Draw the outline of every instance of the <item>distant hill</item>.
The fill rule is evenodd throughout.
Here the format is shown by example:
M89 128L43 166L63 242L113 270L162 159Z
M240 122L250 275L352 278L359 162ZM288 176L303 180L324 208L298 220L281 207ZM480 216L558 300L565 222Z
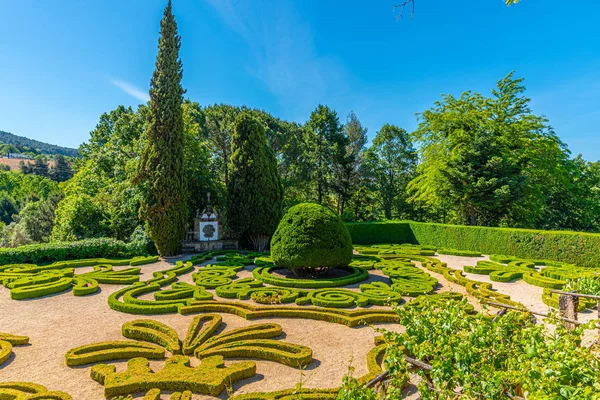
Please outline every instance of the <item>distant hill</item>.
M4 147L3 144L13 146L15 148L10 150L11 153L16 152L35 154L55 155L59 154L70 157L78 157L78 150L76 149L58 146L38 141L15 135L11 133L3 131L0 131L0 148Z

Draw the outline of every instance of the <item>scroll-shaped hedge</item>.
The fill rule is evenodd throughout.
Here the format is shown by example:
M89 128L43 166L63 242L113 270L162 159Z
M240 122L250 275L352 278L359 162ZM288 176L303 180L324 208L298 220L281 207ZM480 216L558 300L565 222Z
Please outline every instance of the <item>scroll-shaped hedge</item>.
M280 325L271 323L257 324L228 331L201 341L207 337L202 328L209 330L214 329L214 323L205 325L200 329L195 329L194 339L184 341L189 344L187 351L193 350L196 357L201 358L217 355L221 355L228 358L258 358L277 362L296 367L303 367L312 361L312 350L307 347L295 344L290 344L275 340L266 340L281 335L282 329ZM197 326L199 321L195 319L190 326ZM219 316L213 315L213 320L218 320Z
M50 391L45 387L38 384L26 382L0 382L0 399L5 400L72 400L72 397L66 393L58 391Z
M13 346L25 345L29 343L29 338L26 336L21 336L5 333L0 332L0 365L9 359L12 353Z
M66 353L65 358L66 365L71 366L78 366L103 361L110 361L128 359L138 357L142 357L154 359L163 359L165 356L165 348L153 344L134 341L109 341L99 343L81 346L70 350Z
M177 333L174 329L160 322L153 320L137 319L123 324L122 329L122 335L127 338L132 339L136 339L150 342L162 346L168 351L174 354L179 354L181 350Z

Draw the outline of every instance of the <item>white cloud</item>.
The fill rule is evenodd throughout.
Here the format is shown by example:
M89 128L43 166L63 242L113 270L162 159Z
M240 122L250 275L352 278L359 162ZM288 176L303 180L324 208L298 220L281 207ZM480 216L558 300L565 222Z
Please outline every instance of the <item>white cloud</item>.
M261 81L269 92L275 95L286 111L288 117L306 119L311 110L321 103L327 103L335 107L347 103L349 94L348 75L342 64L333 58L318 55L315 49L315 37L310 27L300 16L291 1L287 0L252 2L237 0L206 0L217 11L223 22L246 42L254 58L247 67L249 73Z
M112 84L131 96L135 98L144 103L148 102L150 98L148 93L138 88L127 82L120 79L114 78L109 78L109 80Z

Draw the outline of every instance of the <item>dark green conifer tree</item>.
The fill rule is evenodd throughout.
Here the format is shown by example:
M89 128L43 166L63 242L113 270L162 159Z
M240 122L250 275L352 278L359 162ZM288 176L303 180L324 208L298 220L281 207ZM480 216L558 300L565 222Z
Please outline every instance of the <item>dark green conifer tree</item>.
M49 176L49 168L47 162L47 160L41 156L37 157L36 158L34 164L32 168L32 173L33 173L40 176L47 177Z
M155 70L151 82L148 112L148 126L135 182L142 185L144 196L140 210L140 215L146 222L146 230L155 243L160 255L171 256L181 253L187 213L184 172L184 126L182 108L184 90L181 85L182 73L182 64L179 58L180 42L170 0L169 1L160 24L160 36Z
M267 249L270 238L276 229L282 214L283 192L274 152L267 143L267 139L263 123L247 112L243 112L236 119L234 132L231 141L231 162L228 185L228 219L229 227L236 236L249 239L256 250L263 251Z

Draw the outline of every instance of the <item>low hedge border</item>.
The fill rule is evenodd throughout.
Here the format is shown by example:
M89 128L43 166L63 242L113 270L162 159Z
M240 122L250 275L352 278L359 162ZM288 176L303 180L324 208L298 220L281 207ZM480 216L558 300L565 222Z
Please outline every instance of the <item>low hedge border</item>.
M192 301L190 305L180 306L178 310L180 314L185 315L200 313L215 312L232 314L249 320L272 317L291 318L298 318L318 320L349 326L351 327L363 324L370 324L380 322L398 322L399 319L393 310L352 310L326 309L314 307L276 306L263 306L257 307L250 304L238 302L212 301Z
M192 279L196 285L212 289L225 285L230 285L237 276L237 271L232 268L220 266L213 266L215 267L202 268L192 274Z
M250 340L243 340L234 342L230 342L205 349L198 348L195 352L196 357L203 358L218 355L228 358L253 358L277 362L286 365L297 368L302 368L308 365L312 360L312 350L308 347L296 344L287 343L275 340L265 339L254 339Z
M91 378L104 385L104 396L109 397L148 391L154 389L177 392L189 391L214 396L221 394L226 386L241 380L253 377L256 373L256 363L249 361L239 362L226 366L221 356L208 357L198 366L194 368L190 367L189 356L177 355L168 359L163 369L155 372L150 369L148 360L144 358L134 358L128 361L127 371L117 372L115 366L102 364L93 366L91 372Z
M199 346L207 341L222 324L222 317L217 314L207 314L194 317L188 328L188 330L182 346L182 351L184 355L192 354Z
M127 338L141 340L160 345L173 354L181 354L181 349L177 332L172 328L160 322L154 320L138 319L123 324L122 329L122 335Z
M12 356L13 346L18 346L25 345L29 343L29 338L26 336L19 336L0 332L0 366Z
M342 289L327 288L325 289L320 289L309 291L306 296L295 300L295 304L300 305L310 304L322 307L345 308L355 305L362 307L366 306L370 303L369 298L360 293Z
M480 257L482 256L481 252L477 251L464 250L450 249L444 248L440 248L435 251L439 254L446 255L460 256L467 257Z
M68 351L65 356L65 362L67 366L76 366L89 364L104 361L111 361L129 359L137 357L142 357L154 359L164 359L165 355L165 348L149 343L143 343L135 341L109 341L94 344L81 346Z
M337 399L340 388L320 389L300 388L295 388L271 392L262 392L237 395L230 397L230 400L321 400L333 400ZM387 348L387 344L379 344L369 351L366 358L368 373L357 379L360 384L365 384L374 378L382 372L381 364L385 356L385 352Z
M222 324L222 316L215 314L206 314L193 318L184 341L183 351L194 354L203 361L197 368L191 368L189 357L181 355L175 355L167 359L163 369L155 373L149 368L148 358L163 358L165 353L165 348L153 344L134 341L106 342L83 346L70 350L65 357L65 362L70 366L88 364L93 362L123 359L129 359L127 371L117 373L115 366L102 364L94 366L91 370L91 377L105 386L105 395L110 396L133 393L153 389L170 390L180 392L189 391L217 396L223 389L223 382L232 383L236 378L238 372L243 370L244 377L250 372L255 373L255 363L235 363L224 369L223 358L258 358L273 361L300 368L312 362L312 350L308 347L280 341L276 339L282 335L282 326L272 323L255 324L213 335ZM181 350L176 332L168 326L153 320L136 320L123 324L122 331L124 336L158 343L165 347L174 351Z
M0 382L0 399L13 400L73 400L69 394L58 391L48 391L46 387L38 384L27 382Z
M443 292L439 293L420 296L406 303L403 307L413 307L419 309L426 308L433 304L443 305L450 301L461 301L464 297L463 295L457 292ZM475 311L473 305L469 303L465 303L465 307L464 310L469 313L474 313Z
M35 284L28 286L24 286L13 289L11 289L10 294L11 299L16 300L32 299L49 295L60 293L71 289L73 279L69 277L63 277L58 276L52 281L39 284Z
M494 301L500 303L519 307L523 307L523 305L517 302L512 301L509 296L498 292L494 290L492 285L488 283L470 280L463 275L462 271L448 268L446 263L443 263L439 260L434 258L420 257L412 257L416 261L420 261L424 267L433 272L440 273L451 282L464 286L468 293L479 299L483 302L488 301Z
M152 263L159 261L159 256L138 256L133 258L132 258L129 264L129 265L134 266L144 265Z
M117 311L133 314L143 314L141 315L172 313L177 312L179 306L188 304L193 300L209 300L213 298L212 294L206 291L204 287L190 285L184 282L175 282L179 275L189 272L194 269L192 261L183 262L178 260L175 267L153 273L153 278L146 281L136 283L132 286L129 286L114 292L108 298L108 303L110 308ZM155 292L155 300L145 300L136 297ZM163 292L160 288L172 283L172 289L166 290L164 295L158 294ZM193 297L184 297L184 295L190 293L189 288L194 288Z
M192 392L190 391L185 391L183 392L175 392L171 394L170 400L192 400Z
M550 292L551 288L544 288L542 296L542 301L547 305L553 308L559 309L559 295ZM598 302L593 299L579 298L578 311L584 311L588 309L592 309L596 307Z
M255 268L252 272L255 279L272 285L286 287L312 289L337 287L349 285L361 282L369 278L368 272L361 268L349 266L344 268L342 268L350 272L350 275L338 278L322 279L307 279L281 278L272 274L272 270L279 269L273 265L271 266L261 267Z

